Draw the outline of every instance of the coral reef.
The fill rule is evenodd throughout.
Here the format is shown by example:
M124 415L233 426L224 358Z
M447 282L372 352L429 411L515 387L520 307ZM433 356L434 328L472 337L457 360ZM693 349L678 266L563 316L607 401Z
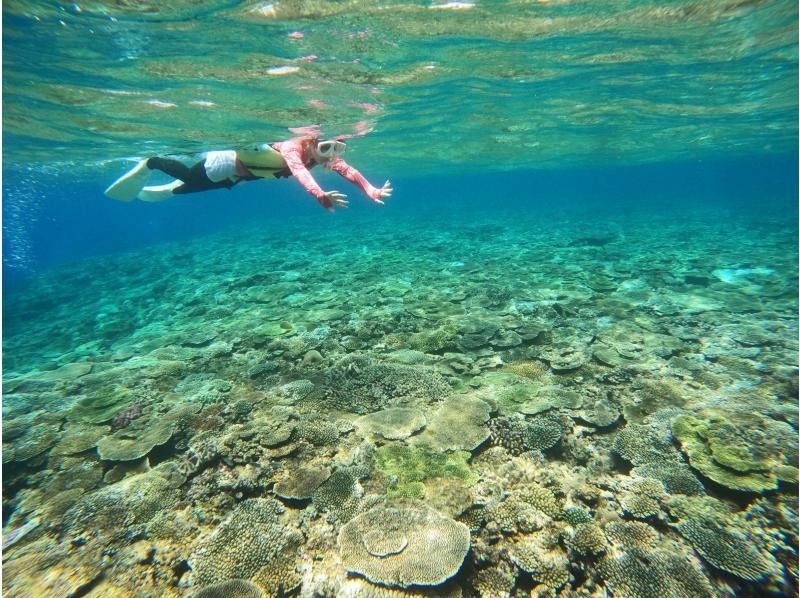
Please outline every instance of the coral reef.
M437 478L454 477L473 482L475 477L466 461L471 457L466 451L445 452L432 449L426 446L411 447L399 444L388 444L376 449L376 467L389 481L388 496L405 496L410 493L418 498L424 497L424 482ZM417 495L421 492L422 496Z
M348 357L336 364L326 372L324 394L326 401L338 408L356 413L374 412L389 407L413 407L416 403L434 401L445 397L450 392L450 386L438 373L424 366L409 366L392 363L381 363L365 358L352 358Z
M557 550L548 549L535 540L532 541L525 539L511 546L511 559L519 568L528 573L537 581L554 590L558 590L570 580L569 563L566 555Z
M447 399L429 416L427 426L423 432L413 438L412 443L428 446L435 450L448 451L472 451L485 441L489 435L489 430L487 426L491 409L489 405L480 399L461 397Z
M3 585L9 596L93 595L212 596L519 596L623 596L796 595L797 559L796 266L781 228L758 230L771 241L747 244L747 263L769 263L775 274L747 274L735 234L702 220L676 223L672 214L657 226L580 230L593 223L513 222L477 223L456 216L446 225L415 232L378 223L359 231L365 241L354 244L346 222L323 230L287 222L269 234L243 232L70 265L48 274L7 299L17 314L4 337L3 436L5 540Z
M704 558L708 562L718 568L750 581L757 581L764 578L775 570L774 559L766 557L749 542L744 538L722 527L712 520L695 520L691 519L676 525L680 532Z
M693 467L710 479L731 489L759 493L777 488L779 480L797 481L797 431L787 423L770 419L757 414L734 411L719 412L715 410L710 412L703 418L690 415L682 415L673 420L672 431Z
M341 528L338 539L339 552L345 567L350 571L360 574L375 583L391 586L406 587L413 585L438 585L451 577L459 570L469 548L470 533L466 526L443 516L420 503L405 503L397 506L378 506L354 518Z
M330 468L323 466L316 466L311 465L298 467L277 480L274 486L274 491L276 495L282 498L296 500L310 499L315 490L331 476L331 472Z
M191 593L191 598L261 598L265 595L258 586L246 580L240 579L234 579L217 584L204 587Z
M702 484L685 464L671 461L657 461L632 468L631 473L635 476L659 480L664 486L665 490L670 494L698 495L706 493Z
M64 524L71 537L78 537L84 534L97 535L105 542L134 537L142 531L142 526L147 523L160 512L172 508L177 502L174 484L161 475L161 471L155 469L148 472L128 477L114 484L102 488L84 496L64 514Z
M98 453L101 459L115 461L130 461L138 459L146 455L155 447L164 444L172 437L175 427L174 423L162 419L154 422L148 421L134 429L133 427L125 428L109 436L105 436L97 442Z
M365 434L370 434L390 440L402 440L421 429L428 423L425 416L420 410L403 408L390 408L362 416L356 422L357 427Z
M632 548L616 555L608 555L599 562L598 569L607 586L616 595L633 598L649 596L666 596L713 597L713 593L709 581L685 558L665 550L652 550L646 551L639 548Z
M606 538L613 544L622 549L630 549L635 548L644 550L656 547L659 541L659 534L654 528L644 522L634 521L628 522L612 522L605 526L604 530Z
M669 440L652 427L636 424L629 424L615 435L613 447L614 451L626 460L635 465L666 461L674 461L678 460L678 455Z
M96 426L80 424L68 424L61 434L61 438L51 451L52 456L76 454L89 450L95 447L98 441L107 434L111 429L107 426Z
M295 555L303 540L302 533L281 523L279 516L284 510L276 500L255 498L242 501L212 533L201 539L188 559L194 585L205 586L240 579L250 580L269 594L292 590L299 584L300 578L294 567Z
M531 379L540 379L547 371L546 366L541 362L533 360L526 361L523 361L508 363L503 366L503 371L504 371Z
M606 538L601 528L597 525L593 523L582 523L575 526L573 531L566 540L567 545L581 555L596 555L601 553L605 550L606 544Z
M513 454L517 455L528 450L543 450L551 448L557 444L561 439L563 432L562 426L559 420L553 417L545 416L539 416L526 420L519 417L512 418L500 417L490 420L489 426L492 443L506 448Z
M356 513L358 505L358 499L361 492L355 475L347 469L339 468L330 475L327 480L318 486L312 494L312 502L316 508L327 512L333 520L342 522L347 521Z

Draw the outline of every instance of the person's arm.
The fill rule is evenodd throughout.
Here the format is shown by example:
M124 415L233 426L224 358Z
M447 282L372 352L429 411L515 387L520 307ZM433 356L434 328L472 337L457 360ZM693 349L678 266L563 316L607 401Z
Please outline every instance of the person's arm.
M383 204L383 199L389 197L393 190L388 179L382 188L376 188L356 169L348 164L341 158L336 158L328 164L330 169L357 186L371 199L376 203Z
M330 211L334 205L342 207L346 207L347 203L345 200L346 196L336 191L326 192L320 187L304 164L302 156L303 149L300 141L290 140L278 144L278 148L292 174L305 189L324 207Z

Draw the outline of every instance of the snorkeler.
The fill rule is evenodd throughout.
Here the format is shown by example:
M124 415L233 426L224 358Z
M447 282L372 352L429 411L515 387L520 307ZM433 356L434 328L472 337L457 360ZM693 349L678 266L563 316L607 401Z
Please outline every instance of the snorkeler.
M359 187L374 203L383 204L383 199L390 197L393 190L388 179L381 188L374 187L359 171L348 164L341 157L346 148L346 143L340 139L322 140L317 136L303 136L281 142L260 144L248 149L206 152L202 160L190 167L177 160L161 157L153 157L142 161L106 189L105 195L115 200L128 201L138 198L144 201L161 201L176 195L222 188L229 189L240 182L272 177L279 178L294 176L305 189L324 207L330 211L335 207L347 207L346 195L336 191L324 191L308 171L316 165L323 165ZM158 186L144 186L152 170L159 170L177 179L167 184Z

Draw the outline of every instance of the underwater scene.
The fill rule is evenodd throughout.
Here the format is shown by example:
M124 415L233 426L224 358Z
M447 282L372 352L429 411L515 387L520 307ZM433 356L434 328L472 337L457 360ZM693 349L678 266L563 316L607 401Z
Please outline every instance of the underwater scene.
M576 0L262 1L257 0L58 2L3 2L2 327L2 594L11 598L477 597L691 598L798 596L798 5L789 0L624 0L588 3Z

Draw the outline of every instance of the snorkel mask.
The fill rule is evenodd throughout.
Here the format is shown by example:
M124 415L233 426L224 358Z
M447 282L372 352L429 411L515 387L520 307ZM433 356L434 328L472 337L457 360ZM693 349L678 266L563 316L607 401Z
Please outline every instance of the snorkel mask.
M326 140L318 143L317 146L317 153L322 157L328 159L338 156L344 153L346 149L346 145L344 142L336 140Z

